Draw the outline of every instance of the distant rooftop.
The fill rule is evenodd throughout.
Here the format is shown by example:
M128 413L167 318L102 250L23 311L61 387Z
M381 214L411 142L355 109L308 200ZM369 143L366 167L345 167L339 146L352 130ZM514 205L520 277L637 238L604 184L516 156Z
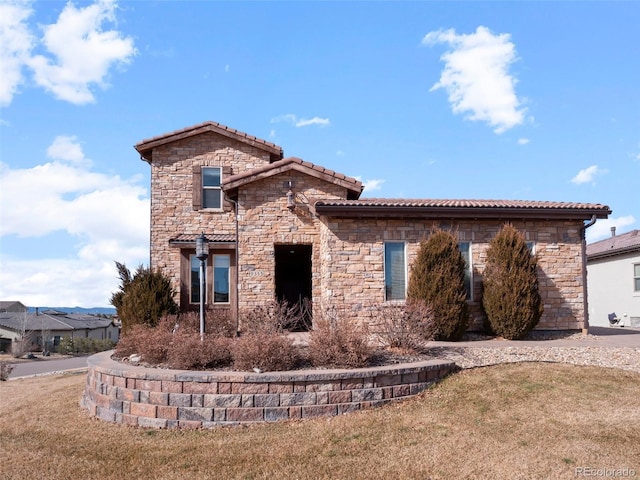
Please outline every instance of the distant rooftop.
M612 236L603 240L587 245L587 259L590 260L627 253L636 252L640 252L640 230L636 229L623 234L616 235L614 229Z

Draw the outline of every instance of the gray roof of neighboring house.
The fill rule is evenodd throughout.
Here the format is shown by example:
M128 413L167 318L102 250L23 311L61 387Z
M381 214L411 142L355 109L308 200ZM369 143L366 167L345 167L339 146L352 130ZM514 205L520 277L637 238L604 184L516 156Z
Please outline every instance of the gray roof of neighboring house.
M12 312L27 311L27 307L22 304L21 302L17 301L0 301L0 312Z
M67 314L63 312L58 312L48 311L49 313L42 312L38 314L34 313L6 312L0 314L0 326L15 331L19 331L24 328L27 331L39 330L62 331L69 331L89 329L89 330L108 327L112 323L111 319L82 314Z
M589 260L635 252L640 252L640 230L636 229L626 233L612 236L603 240L589 244L586 248L587 254L587 259Z

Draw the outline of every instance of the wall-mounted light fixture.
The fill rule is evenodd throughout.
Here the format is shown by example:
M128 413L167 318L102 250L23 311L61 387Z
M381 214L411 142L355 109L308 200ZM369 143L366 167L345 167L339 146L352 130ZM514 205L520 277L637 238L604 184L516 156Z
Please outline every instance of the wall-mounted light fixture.
M295 195L292 191L291 188L287 193L286 195L287 199L287 207L290 211L294 210L296 206Z
M291 211L295 210L296 204L296 197L292 190L294 186L294 182L290 180L284 182L284 187L288 189L288 191L286 194L287 204L287 208Z

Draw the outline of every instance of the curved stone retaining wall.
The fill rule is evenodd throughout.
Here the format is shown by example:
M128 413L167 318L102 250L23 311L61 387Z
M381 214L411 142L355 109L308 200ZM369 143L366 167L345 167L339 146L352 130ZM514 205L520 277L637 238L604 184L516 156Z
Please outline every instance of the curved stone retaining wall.
M207 428L224 425L311 418L322 416L334 416L370 407L375 407L416 395L455 369L453 362L431 361L380 367L345 370L307 370L260 373L167 370L133 366L110 359L112 352L103 352L88 358L89 371L81 405L93 416L106 421L144 427L165 428Z

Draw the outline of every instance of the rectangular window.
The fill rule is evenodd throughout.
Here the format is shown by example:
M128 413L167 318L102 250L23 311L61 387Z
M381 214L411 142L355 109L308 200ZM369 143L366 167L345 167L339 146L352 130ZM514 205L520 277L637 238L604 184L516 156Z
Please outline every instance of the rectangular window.
M204 167L202 170L202 208L218 209L222 208L222 169L219 167Z
M467 295L468 300L473 301L472 278L471 246L470 242L460 242L458 245L462 255L465 261L465 278L464 282L465 288Z
M213 288L214 296L213 294L214 303L229 303L229 282L230 260L230 255L213 255Z
M384 262L385 284L385 298L387 301L392 300L404 300L406 295L406 271L405 244L402 242L386 242L384 245Z
M190 303L200 303L200 261L195 255L191 255L190 258L191 271L190 278Z
M634 292L640 292L640 264L634 264Z

